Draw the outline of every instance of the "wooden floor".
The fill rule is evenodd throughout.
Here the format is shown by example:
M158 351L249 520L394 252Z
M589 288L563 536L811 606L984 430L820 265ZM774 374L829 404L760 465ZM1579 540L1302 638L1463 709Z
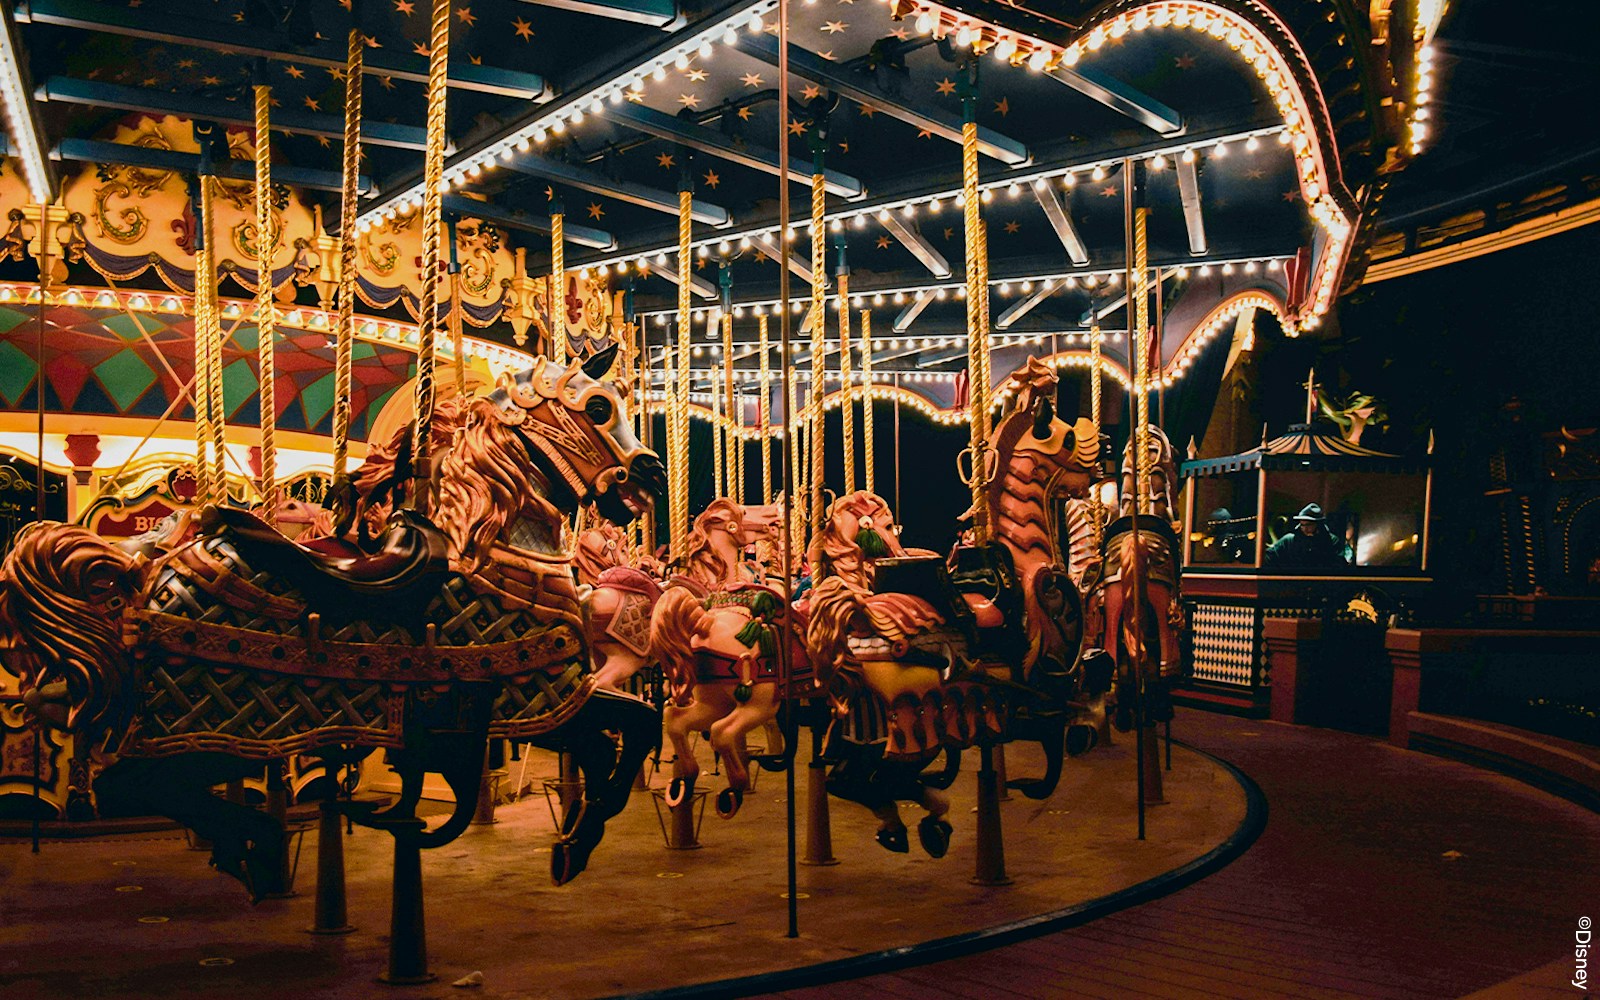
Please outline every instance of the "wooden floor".
M1188 711L1176 723L1179 736L1239 767L1260 785L1270 806L1266 829L1257 843L1226 869L1170 896L1070 930L966 957L894 973L780 994L792 1000L873 996L889 998L1272 998L1452 998L1491 988L1495 997L1585 995L1568 985L1578 918L1600 908L1600 816L1507 778L1352 735Z

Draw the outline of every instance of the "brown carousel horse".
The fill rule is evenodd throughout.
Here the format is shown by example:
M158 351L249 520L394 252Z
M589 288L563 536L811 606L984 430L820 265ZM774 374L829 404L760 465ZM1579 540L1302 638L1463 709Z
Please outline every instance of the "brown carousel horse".
M623 533L613 524L603 522L591 525L578 533L574 565L585 612L586 633L596 672L596 682L603 690L629 691L639 673L649 662L649 634L652 609L662 593L657 563L647 556L631 566Z
M1132 664L1147 663L1150 699L1146 706L1150 722L1171 719L1171 707L1166 697L1166 686L1181 673L1181 633L1185 625L1179 585L1181 547L1175 529L1177 471L1172 448L1161 428L1150 427L1149 513L1137 513L1138 503L1133 489L1136 446L1131 440L1124 452L1117 518L1106 527L1099 563L1084 575L1089 632L1116 666L1117 682L1115 723L1120 730L1132 729ZM1139 628L1133 627L1134 577L1130 569L1137 557L1145 564L1145 600Z
M719 498L695 519L682 572L673 578L653 610L651 625L651 655L663 665L671 697L665 711L665 728L675 750L674 773L666 795L669 806L691 798L700 769L689 741L689 733L709 730L712 745L726 769L728 784L717 796L718 814L729 819L737 812L751 784L746 740L748 734L773 722L785 697L778 645L784 628L781 591L766 584L743 558L746 548L762 541L778 541L782 529L777 506L749 507ZM790 664L796 669L788 690L797 691L809 676L799 632L788 637ZM762 763L779 766L770 748Z
M214 843L214 865L245 882L254 899L281 888L282 828L266 815L210 795L209 788L293 755L387 750L403 786L398 802L381 811L348 806L350 817L426 848L446 843L465 829L475 807L486 742L492 735L574 752L586 776L586 800L566 817L553 855L552 875L561 884L582 871L608 820L624 807L633 776L658 737L655 713L637 701L599 691L589 668L572 574L557 545L564 520L585 501L622 524L646 510L665 480L660 461L631 435L617 392L600 380L616 354L610 350L569 368L540 359L486 397L461 404L459 424L430 484L432 521L405 506L406 446L375 449L366 505L393 509L370 553L335 538L319 548L298 545L245 511L209 507L187 528L132 554L79 527L45 522L26 530L0 568L0 654L22 681L23 701L42 724L60 727L118 757L95 787L116 808L168 815ZM426 772L439 772L457 795L454 812L432 831L414 814Z
M936 857L945 853L950 832L934 780L922 774L940 752L1019 739L1038 739L1046 752L1046 774L1008 782L1030 797L1047 798L1059 781L1069 725L1075 721L1088 686L1078 660L1082 621L1078 591L1067 571L1052 512L1064 498L1082 495L1091 484L1099 446L1087 421L1068 424L1053 414L1055 372L1032 360L1028 368L1011 377L1018 404L995 427L990 443L998 473L987 489L995 541L983 547L958 546L950 561L901 549L887 525L887 507L870 494L841 498L810 548L819 580L810 598L807 646L838 717L828 755L838 761L829 774L829 791L869 807L880 818L879 842L892 851L907 850L906 831L898 816L897 800L920 801L929 813L918 826L923 846Z

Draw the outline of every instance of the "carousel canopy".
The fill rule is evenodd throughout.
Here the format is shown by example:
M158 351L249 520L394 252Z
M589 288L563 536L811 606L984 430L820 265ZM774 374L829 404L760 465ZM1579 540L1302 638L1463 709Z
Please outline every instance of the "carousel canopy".
M773 0L696 3L691 0L476 0L451 4L445 211L480 224L472 230L488 259L468 297L468 321L509 343L510 246L524 251L527 274L549 271L551 212L566 217L566 266L576 280L627 287L654 337L665 337L679 279L690 281L698 322L712 322L726 283L736 323L736 368L755 368L755 316L777 309L779 260L792 271L794 300L848 268L852 309L873 309L877 372L944 399L966 358L959 142L964 112L976 119L1000 376L1027 354L1082 353L1092 319L1126 370L1125 197L1134 178L1150 211L1148 261L1161 275L1161 374L1170 384L1249 296L1293 334L1316 327L1358 258L1386 178L1427 144L1415 110L1428 100L1432 35L1443 5L1375 5L1369 14L1301 0L1009 4L836 0L791 5L788 164L779 164L778 30ZM24 0L6 18L6 99L18 172L36 201L77 181L97 268L122 275L153 254L190 269L182 249L127 236L159 176L195 169L191 122L216 122L238 162L252 157L252 86L271 86L273 175L294 190L284 223L314 239L337 225L345 37L353 27L365 37L362 186L363 300L377 308L405 302L421 191L429 5L419 0ZM809 177L819 167L827 177L828 265L814 277L809 249ZM693 190L694 272L676 273L677 191ZM776 187L786 170L792 184L793 247L781 248ZM968 88L960 61L980 53L976 84ZM579 338L604 326L571 322Z
M1257 448L1243 453L1217 458L1187 461L1180 465L1180 474L1186 478L1216 476L1251 470L1286 471L1350 471L1396 473L1424 472L1428 464L1426 460L1375 450L1347 440L1330 421L1292 425L1285 434L1265 441Z

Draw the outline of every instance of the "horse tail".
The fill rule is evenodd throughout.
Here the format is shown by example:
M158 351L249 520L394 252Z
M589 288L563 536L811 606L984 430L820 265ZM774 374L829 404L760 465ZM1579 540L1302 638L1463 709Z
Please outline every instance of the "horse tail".
M685 587L670 587L656 602L652 612L649 647L650 658L661 664L675 702L681 705L687 703L690 691L698 675L693 643L709 634L710 617L698 598Z
M137 588L137 565L131 556L85 528L45 521L23 530L0 569L0 656L11 671L21 677L25 704L55 724L72 732L94 732L115 722L113 711L124 706L127 671L121 639L120 610ZM44 712L50 704L71 706L67 715Z

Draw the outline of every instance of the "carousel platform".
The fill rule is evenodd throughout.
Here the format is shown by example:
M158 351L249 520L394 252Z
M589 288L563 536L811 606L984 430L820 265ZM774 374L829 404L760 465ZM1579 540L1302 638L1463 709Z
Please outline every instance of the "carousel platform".
M1165 804L1150 807L1148 840L1135 839L1134 758L1130 737L1070 762L1056 795L1038 803L1013 794L1002 806L1009 886L969 885L974 868L974 753L952 790L955 835L947 858L897 854L876 846L870 814L838 799L830 802L835 866L800 866L800 937L786 938L784 775L765 773L737 817L723 822L708 808L696 850L666 850L652 795L637 791L578 882L554 889L547 874L553 820L542 790L555 761L539 754L524 777L513 762L510 777L532 791L422 861L433 985L397 988L375 984L387 958L390 838L362 828L346 838L350 917L357 931L341 938L310 936L316 833L306 833L296 897L249 906L239 885L213 872L175 831L45 843L37 856L21 840L0 840L0 993L32 997L265 997L448 996L581 998L655 992L745 995L867 974L1081 923L1196 882L1243 851L1259 831L1264 812L1248 778L1203 754L1175 744ZM1012 747L1011 774L1036 773L1041 764L1026 748ZM453 989L452 982L481 972L481 986ZM802 802L807 773L796 775ZM921 811L903 812L911 826Z

